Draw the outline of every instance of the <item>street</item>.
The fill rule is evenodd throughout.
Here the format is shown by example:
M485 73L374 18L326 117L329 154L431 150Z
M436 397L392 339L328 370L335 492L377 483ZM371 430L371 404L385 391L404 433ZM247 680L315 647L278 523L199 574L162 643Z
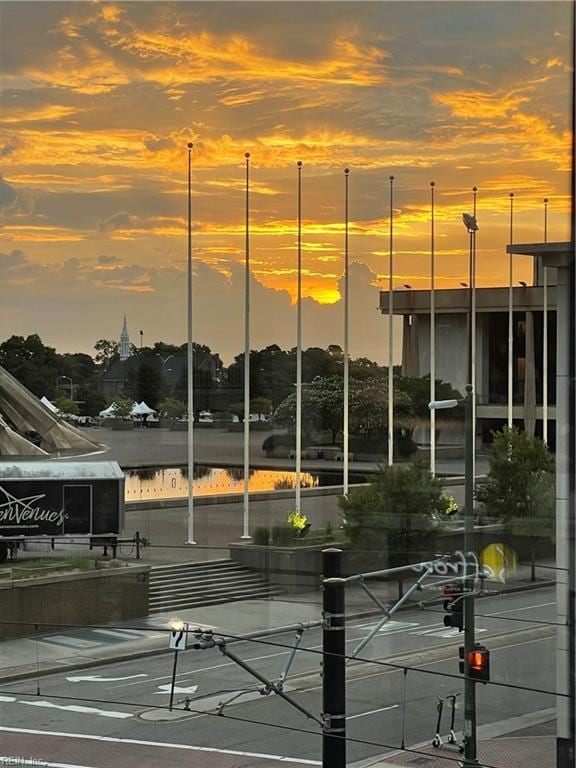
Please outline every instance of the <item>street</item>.
M322 758L318 723L275 695L261 695L262 684L217 649L189 650L179 653L174 712L168 712L173 653L165 654L14 682L0 687L1 756L20 756L48 762L35 764L75 765L90 768L111 768L115 766L196 766L200 768L250 766L269 768L282 764L313 765ZM350 763L395 749L433 739L438 698L463 692L456 655L463 635L443 626L443 611L437 605L427 610L407 610L396 615L361 653L362 660L349 663L347 676L348 758ZM477 601L477 638L491 649L492 681L540 690L530 691L490 684L477 686L478 725L494 723L552 707L555 669L554 590L547 588L484 598ZM320 647L321 629L306 630L284 691L317 719L321 710ZM229 650L269 679L278 680L294 637L287 633L259 640L230 643ZM356 620L347 626L347 650L350 654L376 620ZM456 729L461 729L461 708L457 713ZM219 716L218 704L231 700ZM39 645L51 643L48 636ZM184 709L188 697L190 712ZM230 610L241 611L241 604Z

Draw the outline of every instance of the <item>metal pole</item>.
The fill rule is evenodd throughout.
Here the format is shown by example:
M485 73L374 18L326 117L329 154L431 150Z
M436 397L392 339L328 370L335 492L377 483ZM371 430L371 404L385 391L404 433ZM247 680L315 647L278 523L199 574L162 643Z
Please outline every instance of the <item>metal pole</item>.
M510 430L513 424L513 256L512 252L513 238L513 203L514 193L510 193L510 242L509 265L509 285L508 318L508 388L507 397L508 401L507 408L507 425Z
M345 168L345 241L344 264L344 364L343 376L344 380L343 427L343 495L348 496L349 464L349 169Z
M543 266L543 335L542 369L543 373L542 382L542 398L543 407L542 415L543 421L542 430L543 440L547 445L548 441L548 268ZM544 198L544 243L547 243L547 217L548 199Z
M193 144L188 142L188 224L187 228L188 244L187 275L187 379L188 401L188 429L187 433L188 439L187 451L188 457L188 544L196 544L194 537L194 516L193 493L194 467L194 444L193 440L194 434L193 424L194 420L193 391L193 328L192 305L192 224L191 165Z
M296 359L296 437L295 454L296 468L295 509L299 512L301 508L301 454L302 442L301 438L302 424L302 317L301 273L302 263L301 257L302 235L302 211L301 207L302 185L302 161L297 161L298 175L297 206L297 225L298 229L297 236L297 336Z
M177 666L178 656L178 652L177 648L174 652L174 656L172 676L171 683L170 694L169 707L169 711L172 711L173 707L174 693Z
M476 395L477 386L476 377L476 275L476 243L477 229L472 230L472 244L471 277L470 275L472 293L471 298L471 376L470 381L473 387L472 396L472 469L473 487L475 490L476 480L476 406L477 402ZM473 215L475 222L477 219L477 187L473 186Z
M471 385L467 385L465 400L465 524L464 534L465 574L464 620L465 673L464 688L464 753L463 768L470 768L477 765L476 700L475 680L470 678L468 666L468 652L473 650L475 645L474 600L472 593L474 589L474 569L471 565L471 555L474 551L473 483L472 468L472 420L473 400L472 395L473 389Z
M430 181L431 193L431 273L430 296L430 401L434 402L436 398L435 393L436 367L436 360L435 341L436 339L435 328L435 222L434 217L435 189L435 181ZM435 408L430 409L430 470L433 476L435 475L436 461L436 423Z
M345 580L340 578L330 578L323 581L323 667L322 764L322 768L346 768L346 718L345 697L346 693L345 642Z
M244 358L244 448L243 452L244 470L243 519L243 533L240 539L251 539L249 532L249 472L250 460L249 451L250 447L249 443L250 433L249 429L250 415L250 262L249 219L249 165L250 153L246 152L245 157L246 161L245 210L245 331Z
M393 352L394 348L393 337L393 210L393 189L394 177L392 174L389 178L390 183L389 244L389 292L388 335L388 465L393 466L394 439L393 432L394 425L393 410L393 396L394 392L393 375Z
M341 564L342 550L337 548L328 548L322 551L322 563L323 579L327 579L341 576Z

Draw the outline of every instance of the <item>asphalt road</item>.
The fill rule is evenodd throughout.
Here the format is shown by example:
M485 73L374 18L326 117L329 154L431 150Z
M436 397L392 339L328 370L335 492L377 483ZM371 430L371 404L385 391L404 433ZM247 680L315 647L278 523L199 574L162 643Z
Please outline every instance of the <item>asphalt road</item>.
M41 678L0 685L0 757L19 755L58 764L96 768L194 765L198 768L270 768L289 764L297 766L315 764L322 758L318 723L275 695L265 696L257 691L262 685L217 649L188 650L179 654L175 695L176 711L167 713L173 653L82 670L66 671ZM421 742L433 736L438 696L462 692L462 680L458 674L457 651L463 635L442 625L443 612L437 608L425 611L413 610L399 613L360 655L369 661L349 664L347 685L348 757L350 762L383 753L392 748ZM478 725L496 722L554 706L554 691L555 659L554 627L544 622L555 622L554 590L543 589L478 600L478 640L491 648L492 681L541 690L531 691L497 685L477 685ZM317 719L321 712L320 630L308 630L287 679L287 694ZM229 649L266 677L277 679L283 668L293 636L286 634L259 641L230 643ZM366 619L347 626L347 648L349 654L374 622ZM217 703L228 701L241 692L218 716ZM190 712L184 710L184 699L190 698ZM399 667L368 662L379 659ZM461 727L461 711L459 707L456 727Z

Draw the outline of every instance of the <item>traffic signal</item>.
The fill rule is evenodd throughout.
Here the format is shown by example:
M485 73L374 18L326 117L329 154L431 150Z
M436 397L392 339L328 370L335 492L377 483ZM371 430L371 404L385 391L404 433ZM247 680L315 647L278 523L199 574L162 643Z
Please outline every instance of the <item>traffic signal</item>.
M470 678L484 683L490 680L490 651L484 646L476 643L475 648L468 652L468 673ZM465 671L465 650L462 645L459 649L459 657L461 660L459 663L459 670L463 675Z
M443 589L443 593L446 599L444 601L443 606L447 614L444 618L444 625L447 627L456 628L460 631L463 631L464 625L464 611L463 588L461 584L446 585Z

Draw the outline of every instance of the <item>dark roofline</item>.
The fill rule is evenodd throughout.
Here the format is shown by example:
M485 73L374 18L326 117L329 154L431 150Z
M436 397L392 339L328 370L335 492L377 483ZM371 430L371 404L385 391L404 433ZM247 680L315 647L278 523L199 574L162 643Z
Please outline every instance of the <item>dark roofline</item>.
M564 242L555 242L507 245L506 250L507 254L532 256L536 257L541 256L556 255L569 255L571 243L567 241Z

